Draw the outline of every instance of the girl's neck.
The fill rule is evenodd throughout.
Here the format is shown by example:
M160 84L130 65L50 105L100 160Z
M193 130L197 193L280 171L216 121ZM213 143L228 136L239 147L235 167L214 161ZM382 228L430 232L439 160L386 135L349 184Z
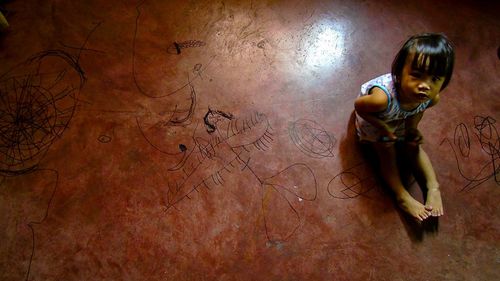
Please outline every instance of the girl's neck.
M397 98L399 105L399 107L405 111L411 111L418 107L421 103L415 102L409 102L406 100L405 99L404 95L401 95L401 91L397 91Z

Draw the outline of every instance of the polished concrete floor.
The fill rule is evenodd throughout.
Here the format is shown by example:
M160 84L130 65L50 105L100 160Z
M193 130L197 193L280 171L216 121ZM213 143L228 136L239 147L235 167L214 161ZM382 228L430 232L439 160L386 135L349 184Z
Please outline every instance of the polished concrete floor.
M498 128L500 97L500 6L492 1L325 1L274 0L260 1L122 1L45 1L25 0L0 4L10 27L0 35L0 280L500 280L500 146ZM393 57L407 36L423 32L444 32L453 42L457 52L456 71L438 106L428 111L420 126L426 138L424 146L432 160L441 185L445 216L418 225L401 213L377 175L369 156L364 155L355 141L352 120L353 102L363 82L389 71ZM409 182L409 189L420 197L417 183Z

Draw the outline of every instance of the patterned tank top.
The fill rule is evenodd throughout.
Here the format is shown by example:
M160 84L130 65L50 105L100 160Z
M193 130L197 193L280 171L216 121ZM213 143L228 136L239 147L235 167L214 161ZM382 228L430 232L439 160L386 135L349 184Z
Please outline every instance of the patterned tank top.
M367 82L361 86L361 91L360 96L368 95L370 91L373 87L377 87L383 90L386 94L388 98L388 105L386 110L378 114L380 119L388 121L404 119L408 117L416 114L425 110L430 104L431 100L424 102L414 109L410 111L406 111L401 108L397 96L398 96L395 85L393 81L391 73L388 73L373 79Z

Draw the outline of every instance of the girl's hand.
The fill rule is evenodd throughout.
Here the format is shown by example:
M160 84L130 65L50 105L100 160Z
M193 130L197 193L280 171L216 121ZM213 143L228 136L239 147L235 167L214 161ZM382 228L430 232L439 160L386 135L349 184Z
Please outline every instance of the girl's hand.
M419 130L416 128L407 128L405 134L405 141L408 143L416 145L419 145L423 143L423 137Z
M378 140L380 142L396 142L398 139L396 135L392 132L388 130L382 133L381 134Z

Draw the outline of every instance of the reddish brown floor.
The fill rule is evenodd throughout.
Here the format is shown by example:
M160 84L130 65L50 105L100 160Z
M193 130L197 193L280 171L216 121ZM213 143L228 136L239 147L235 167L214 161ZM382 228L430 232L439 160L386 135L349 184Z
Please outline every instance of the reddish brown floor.
M499 5L489 1L270 1L43 1L27 0L2 3L10 28L0 35L1 152L0 175L0 280L500 280L499 170L500 162L498 129L500 81L500 32ZM421 126L444 196L445 217L416 226L398 210L355 143L351 117L353 102L362 83L389 70L394 54L409 35L426 31L445 32L457 47L456 73L438 106L427 112Z

